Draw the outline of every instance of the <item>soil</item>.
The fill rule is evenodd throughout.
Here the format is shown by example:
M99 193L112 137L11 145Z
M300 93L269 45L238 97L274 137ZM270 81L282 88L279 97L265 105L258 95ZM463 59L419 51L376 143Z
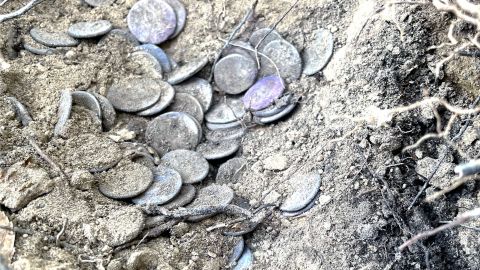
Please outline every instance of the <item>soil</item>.
M353 134L340 141L331 141L346 134L356 126L349 119L333 120L337 116L360 116L371 105L386 109L412 103L428 96L443 98L458 106L468 107L477 91L479 58L456 57L437 81L432 71L436 63L449 53L451 47L434 50L427 49L446 40L449 23L454 19L452 15L439 13L431 5L404 5L382 6L383 1L367 0L301 0L295 8L277 27L278 32L301 52L314 38L313 32L321 27L330 30L335 38L333 58L322 72L312 77L304 76L288 85L290 91L303 97L300 105L291 116L275 124L250 128L242 141L240 155L248 161L242 177L230 184L238 199L253 205L264 203L280 204L293 188L289 181L291 174L318 171L322 176L321 192L317 205L300 217L286 218L277 210L245 239L254 256L254 269L480 269L478 232L463 227L438 234L401 253L396 248L415 233L441 225L440 221L451 220L464 211L479 206L479 185L469 183L432 203L419 202L409 211L408 207L426 181L417 174L417 163L424 158L458 164L466 159L439 140L430 140L414 151L402 152L403 148L413 143L425 133L435 131L435 118L429 107L398 115L388 126L376 127L360 126ZM42 168L55 183L53 190L37 198L19 211L1 208L16 226L30 230L33 234L17 234L13 259L13 269L122 269L123 265L130 269L221 269L227 267L229 254L237 241L205 228L233 218L223 214L197 223L182 222L157 238L117 253L110 246L108 231L116 223L125 235L141 229L128 218L115 218L128 213L138 214L129 203L106 198L97 189L102 174L94 174L93 187L68 186L61 174L37 155L29 141L32 137L69 176L89 173L74 166L61 153L75 153L74 145L79 135L88 134L127 140L132 137L125 129L138 133L137 141L142 142L146 121L139 117L120 114L115 127L109 132L101 132L101 126L89 112L81 107L75 107L63 138L53 138L53 131L61 91L65 89L90 90L103 95L114 80L133 73L125 64L127 52L132 48L97 46L98 40L84 41L77 47L63 48L49 56L36 56L22 49L22 41L33 27L64 31L74 22L98 19L110 20L115 28L126 28L126 15L135 0L117 0L112 6L92 8L79 0L45 0L24 15L0 24L0 49L11 67L0 75L0 120L0 176L14 165L27 164L31 168ZM212 60L233 28L242 20L248 5L247 1L223 0L183 0L188 12L186 27L178 37L162 46L179 64L206 55ZM245 41L253 29L270 26L285 12L291 1L269 1L259 0L253 19L248 21L241 36ZM478 133L479 122L475 119L457 144L469 157L477 157L480 149ZM23 129L5 99L12 95L26 106L34 120ZM436 180L443 186L428 185L427 195L452 182L453 175L446 173ZM112 156L104 156L101 151L86 151L94 164L106 164ZM19 8L24 1L10 0L0 8L0 15ZM61 240L68 245L56 246L55 239L66 219L68 223ZM203 185L215 182L215 175L211 173ZM207 79L211 66L202 71L201 76ZM429 171L427 162L423 162L421 171ZM456 32L471 31L467 25ZM158 265L150 261L152 257L158 258ZM448 113L441 111L444 123ZM456 133L461 127L455 124L453 129Z

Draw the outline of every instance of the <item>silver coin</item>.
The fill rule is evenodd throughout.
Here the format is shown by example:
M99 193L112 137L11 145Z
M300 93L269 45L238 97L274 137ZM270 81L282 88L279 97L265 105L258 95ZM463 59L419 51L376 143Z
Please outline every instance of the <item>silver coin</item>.
M98 46L108 46L109 49L121 49L126 50L124 49L129 47L127 46L134 47L140 45L140 44L136 38L127 30L123 29L112 29L108 34L101 38L99 42L98 41Z
M163 204L168 202L171 200L179 193L182 186L182 179L179 173L175 170L171 168L160 165L153 170L153 184L143 193L139 196L132 199L133 202L138 205L157 204Z
M54 135L57 136L61 135L63 133L65 126L67 122L70 117L73 102L71 92L68 90L62 90L59 102L59 106L57 112L57 119L58 119L54 129Z
M149 188L153 181L153 174L150 169L140 164L129 161L119 165L105 173L102 180L99 183L99 191L106 196L113 199L126 199L135 197L143 193Z
M240 146L239 142L235 140L227 140L229 141L211 142L207 141L198 145L196 151L203 155L207 160L215 160L225 158L230 156L237 152Z
M279 113L285 109L292 101L292 94L287 94L282 97L276 100L274 104L264 109L257 111L252 111L252 115L259 117L267 117L275 115Z
M113 209L109 209L105 212L109 214L104 218L99 218L95 221L98 222L98 239L111 247L119 246L127 243L138 237L143 231L145 223L145 216L141 210L133 207L123 205Z
M108 6L112 5L115 1L116 0L83 0L89 5L95 7L104 6Z
M234 265L239 259L243 253L245 247L245 243L243 239L243 237L239 237L239 238L232 251L232 253L229 258L229 265Z
M187 206L187 208L194 208L206 206L225 206L229 204L233 200L234 196L234 192L229 186L223 185L212 184L199 190L197 196L192 203ZM196 216L188 218L189 221L199 221L213 215L202 215L200 216Z
M188 150L179 149L166 153L161 159L161 164L168 167L174 169L180 173L182 180L184 184L191 184L200 182L207 177L209 170L209 164L205 158L200 154L196 152Z
M161 86L158 80L145 77L131 77L127 78L124 78L113 84L109 90L106 97L111 102L115 109L127 112L136 112L144 110L152 106L158 101L161 95Z
M173 102L175 95L175 90L169 83L162 81L157 82L159 83L161 90L161 96L160 98L154 105L147 109L139 112L137 114L141 116L150 116L155 115L161 112L166 108Z
M102 119L102 112L100 104L97 98L92 94L88 92L82 91L75 91L71 93L72 97L73 104L76 104L84 107L94 112L98 117L98 118Z
M211 84L207 80L199 78L192 78L182 83L175 85L174 88L177 93L184 93L189 94L196 98L200 103L204 112L207 112L211 105L212 100L213 96L213 90Z
M99 94L95 93L92 94L97 98L97 99L100 105L102 113L102 123L105 130L108 131L112 128L113 128L115 121L116 117L116 113L114 108L113 106L107 98Z
M329 31L324 29L320 29L314 32L315 38L312 43L308 45L305 49L303 53L303 58L304 66L303 73L310 76L320 71L327 65L330 60L333 53L334 45L333 34Z
M178 195L169 202L167 204L163 204L162 207L168 210L176 209L177 208L182 207L193 201L195 197L196 193L196 188L192 185L183 185Z
M91 38L101 36L106 34L112 29L112 25L110 21L104 20L97 20L99 21L79 22L74 24L70 26L67 32L70 36L76 38Z
M176 27L174 32L170 37L170 39L172 39L179 35L183 29L186 23L187 16L187 12L184 5L178 0L163 0L166 2L172 7L175 13L176 17Z
M258 48L259 51L262 51L265 46L272 41L277 40L283 40L282 36L275 30L271 31L271 29L269 28L261 28L263 29L259 29L252 33L251 37L249 39L250 44L255 48L260 41L265 37L265 38L262 42ZM264 36L267 35L266 37Z
M167 112L156 117L149 123L146 132L146 139L150 146L154 148L161 156L171 150L182 149L194 149L198 144L201 137L201 130L199 130L198 126L194 119L186 114L181 112Z
M184 93L177 93L174 98L172 104L168 107L168 111L181 112L187 113L188 114L196 119L199 123L203 123L203 118L204 116L202 107L198 100L196 99L192 96L188 94Z
M303 208L297 211L289 212L283 211L282 215L286 217L293 217L298 216L305 213L315 206L316 202L316 201L319 197L321 192L319 191L318 191L314 198Z
M222 57L224 57L231 54L240 54L252 59L256 61L256 56L254 47L248 42L239 40L232 40L228 46L224 49L222 53Z
M259 124L268 124L279 120L287 115L292 112L295 108L297 104L295 101L284 108L283 110L276 114L271 116L265 117L255 117L254 116L253 121Z
M168 73L171 72L172 68L172 61L173 61L161 48L156 45L152 44L143 44L136 47L135 46L135 50L141 50L151 54L153 56L157 59L161 66L163 71Z
M219 124L207 122L205 124L207 128L211 131L225 130L229 129L238 128L241 126L241 122L239 121L236 121L232 122L224 124Z
M293 192L287 197L280 207L280 210L288 212L292 212L297 211L303 208L308 205L315 196L320 188L321 183L321 179L319 174L315 173L310 173L306 174L299 174L294 176L290 181L293 188Z
M192 116L188 114L184 114L193 120L197 126L197 127L200 132L199 131L198 141L200 142L202 140L203 136L202 127L200 123L201 122L199 122Z
M253 254L249 247L245 247L245 248L235 267L234 266L233 270L243 270L250 269L253 263Z
M202 57L195 59L183 65L178 67L172 71L172 72L167 75L167 82L168 82L173 85L180 83L184 81L185 81L193 76L205 67L209 62L208 58L206 57Z
M258 72L256 63L251 57L238 54L231 54L219 60L214 69L214 79L217 86L223 91L229 94L239 94L247 90L255 81Z
M220 165L216 176L216 180L215 180L217 184L228 184L232 183L233 184L239 181L242 177L247 168L247 160L241 157L237 158L233 158Z
M210 130L206 132L205 136L208 141L217 142L225 140L230 140L239 139L243 137L246 133L246 129L240 127L240 128L225 129L221 129L212 131Z
M147 52L143 51L137 51L130 54L128 58L128 64L127 62L128 67L132 70L134 75L141 75L157 79L163 79L163 72L162 67L158 60L152 55Z
M51 48L37 42L29 35L25 35L23 38L23 45L24 49L34 54L39 55L50 55L55 53L59 51L59 49Z
M224 100L218 103L213 105L211 109L205 114L205 120L210 123L215 124L224 124L233 122L243 118L246 112L243 105L243 101L239 98L227 98L224 102Z
M278 70L274 67L277 67L281 77L287 80L293 81L298 79L301 75L302 71L302 60L297 50L293 45L288 42L284 40L276 40L269 43L263 48L262 53L267 56L270 60L264 57L260 57L261 63L261 67L260 72L261 76L276 75Z
M7 99L10 103L14 110L17 119L24 127L29 125L29 123L33 120L30 115L28 111L22 103L18 101L15 97L7 97Z
M30 33L31 37L36 41L46 46L53 47L71 47L79 45L79 41L73 38L64 32L51 32L37 28L31 28Z

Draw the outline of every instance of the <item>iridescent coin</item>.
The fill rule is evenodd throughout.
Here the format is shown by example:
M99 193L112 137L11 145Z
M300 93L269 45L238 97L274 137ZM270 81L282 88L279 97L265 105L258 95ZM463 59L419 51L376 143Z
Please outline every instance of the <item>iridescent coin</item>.
M179 193L182 186L182 179L179 173L175 170L171 168L160 165L156 167L153 171L153 183L144 193L139 196L132 199L134 203L139 205L156 204L163 204L168 202L171 200Z
M199 123L203 123L203 118L204 116L202 107L198 100L196 99L192 96L188 94L184 93L177 93L174 98L173 102L168 108L169 111L179 112L183 112L188 114L196 119Z
M196 188L192 185L183 185L178 195L169 202L167 204L163 204L162 207L168 210L176 209L177 208L182 207L193 201L195 197L196 193Z
M200 103L204 112L206 112L210 108L213 96L213 90L211 84L207 80L199 78L192 78L180 84L175 85L174 88L177 93L184 93L189 94L196 98Z
M232 184L236 183L240 179L247 168L247 161L243 158L239 157L230 159L221 165L218 170L216 177L216 184L227 184L232 183Z
M106 97L111 102L115 109L127 112L137 112L148 108L155 104L159 99L161 95L161 87L159 81L145 77L131 77L127 78L124 78L112 85L109 90Z
M108 131L112 128L113 128L115 121L116 117L116 113L114 108L113 106L107 98L99 94L95 93L92 94L97 98L97 99L100 105L102 113L102 124L105 130Z
M165 0L174 10L176 17L176 25L174 33L169 38L173 38L179 35L183 29L185 25L187 17L187 12L184 5L178 0Z
M265 37L265 38L262 42L258 48L259 51L262 51L265 46L272 41L277 40L283 40L283 39L279 33L275 30L271 31L271 29L269 28L261 28L263 29L259 29L252 33L251 38L250 36L249 41L254 48L255 48L260 41Z
M102 116L102 112L100 104L97 99L94 95L88 92L82 91L75 91L71 93L72 97L73 104L76 104L84 107L94 112L101 120Z
M173 102L175 95L175 91L173 87L169 84L166 82L162 81L158 81L161 93L161 97L160 98L154 105L147 109L139 112L137 114L141 116L150 116L155 115L161 112L166 108Z
M207 141L198 145L196 151L203 155L207 160L215 160L225 158L230 156L237 152L240 146L239 142L235 140L228 140L230 141L211 142Z
M73 38L64 32L51 32L37 28L31 28L30 33L31 37L36 41L46 46L53 47L71 47L76 46L80 43L78 40Z
M247 110L261 110L269 106L278 98L282 95L285 88L284 82L281 78L276 75L272 75L270 76L264 77L256 82L246 93L243 98L243 104Z
M166 153L161 159L161 164L165 166L169 167L179 172L182 178L183 184L189 184L201 182L208 175L209 169L209 164L205 158L200 154L196 152L188 150L179 149Z
M292 103L292 99L293 95L289 93L276 100L275 101L272 105L264 109L257 111L252 111L252 115L259 117L267 117L275 115L283 111L286 107Z
M128 26L133 35L141 42L144 43L160 44L170 38L175 31L177 21L175 11L166 1L160 0L140 0L132 6L128 14L127 19Z
M231 54L218 61L214 68L214 77L216 85L223 91L229 94L240 94L249 88L255 81L257 74L257 66L255 62L251 57L238 54Z
M151 170L143 165L129 161L119 165L105 173L102 180L99 183L99 191L106 196L113 199L126 199L135 197L146 191L152 183L153 179L153 174Z
M67 32L69 35L75 38L91 38L101 36L106 34L112 29L112 25L110 21L104 20L97 20L99 21L83 22L79 22L74 24L70 26Z
M171 73L167 75L167 80L170 84L175 85L185 81L193 76L205 67L209 62L208 58L206 57L200 57L174 69Z
M324 29L320 29L314 32L315 38L312 43L308 45L305 49L303 53L303 58L304 66L303 73L310 76L318 72L324 68L328 63L333 53L334 45L333 34L329 31Z
M153 44L143 44L138 46L134 49L138 50L142 50L150 54L155 57L160 64L164 72L168 73L172 71L171 59L170 58L161 48Z
M280 210L288 212L292 212L300 210L309 204L318 192L321 183L321 179L319 174L315 173L310 173L306 174L299 174L294 176L290 181L293 188L293 192L287 197L280 207Z
M220 206L224 206L228 205L232 201L234 197L234 193L232 189L228 186L224 185L211 184L211 185L205 187L199 190L197 196L192 203L187 206L187 208L194 208L208 206L214 206L212 207ZM188 219L190 221L199 221L212 215L202 215L200 216L195 216Z
M212 107L205 115L205 120L210 123L215 124L224 124L233 122L243 118L246 112L243 103L241 99L237 98L226 98L226 100L222 100L218 103L212 106Z
M270 60L265 57L260 57L261 63L261 68L260 72L261 76L267 76L275 74L278 74L275 65L278 69L279 74L282 78L293 81L298 79L301 75L302 71L302 60L297 50L293 45L288 42L284 40L276 40L269 43L265 46L261 52L269 58Z

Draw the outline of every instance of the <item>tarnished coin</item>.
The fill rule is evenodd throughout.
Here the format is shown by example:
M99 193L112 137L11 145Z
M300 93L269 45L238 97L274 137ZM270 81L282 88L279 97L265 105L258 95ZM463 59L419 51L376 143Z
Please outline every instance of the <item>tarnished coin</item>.
M146 130L150 121L143 117L132 114L122 113L117 114L117 123L114 129L122 132L129 133L133 133L134 137L137 142L145 142L145 136ZM127 134L126 134L128 136L132 136Z
M99 94L95 93L93 93L100 105L102 113L102 124L105 130L105 131L109 131L114 125L116 117L116 113L114 108L113 106L107 98Z
M316 201L319 197L321 192L319 191L318 191L314 198L303 208L297 211L289 212L284 211L282 214L283 216L288 217L293 217L298 216L305 213L315 206L316 202Z
M207 141L198 145L196 150L201 154L208 160L213 160L225 158L230 156L237 152L241 144L236 140L228 140L230 141L211 142Z
M137 112L148 108L155 104L159 99L161 95L161 86L158 80L145 77L130 77L128 78L124 78L112 85L109 90L106 97L111 102L115 109L127 112Z
M179 193L182 186L182 179L179 173L173 169L165 166L159 165L153 171L153 183L148 189L148 190L139 196L132 199L134 203L139 205L156 204L163 204L168 202L171 200Z
M147 43L158 44L163 42L170 38L175 31L177 20L174 9L164 0L140 0L133 5L128 14L127 19L128 26L133 35L142 43Z
M270 106L264 109L256 111L252 111L252 115L259 117L267 117L275 115L283 111L288 105L292 103L292 99L293 95L289 93L290 94L286 94L278 99Z
M198 140L200 143L203 137L202 127L200 123L201 122L199 122L192 116L188 114L184 114L189 117L194 121L197 126L197 127L200 132L199 133Z
M166 153L161 159L161 164L168 167L174 169L180 173L182 180L184 184L188 184L197 183L205 179L208 174L209 170L209 164L205 158L200 154L196 152L188 150L179 149Z
M91 6L95 7L104 6L108 6L112 5L115 1L116 0L84 0L85 2Z
M15 97L7 97L7 99L10 103L15 111L15 115L17 119L24 127L29 125L29 123L33 120L30 115L28 111L22 103L18 101Z
M161 156L169 151L179 149L194 149L198 144L201 137L201 131L193 118L184 113L178 112L169 112L158 116L151 121L148 126L146 132L146 139L150 146L152 146Z
M292 112L295 108L297 104L295 101L284 108L283 110L276 114L271 116L265 117L255 117L254 116L253 121L259 124L268 124L279 120L287 115Z
M120 164L114 168L106 172L99 183L99 191L106 196L113 199L126 199L135 197L143 193L149 188L153 181L153 174L150 169L140 164L131 161L127 161Z
M147 109L139 112L137 114L141 116L151 116L157 114L161 112L166 108L173 102L175 95L175 91L173 87L169 84L166 82L162 81L158 81L161 90L161 96L160 98L154 105Z
M34 54L39 55L49 55L53 54L57 52L57 49L49 47L46 46L37 42L29 35L25 35L24 37L23 35L23 45L24 49Z
M284 82L281 78L276 75L272 75L270 76L264 77L255 83L246 93L243 98L243 104L247 110L261 110L269 106L278 98L282 95L285 88Z
M106 34L112 29L112 25L110 21L104 20L97 20L99 21L79 22L74 24L70 26L67 32L70 36L76 38L91 38L101 36Z
M100 104L97 98L92 94L88 92L82 91L75 91L71 93L72 97L73 104L76 104L86 108L94 112L101 120L102 116L102 112Z
M168 210L176 209L177 208L182 207L193 201L195 197L196 193L196 188L192 185L183 185L178 195L169 202L167 204L163 204L162 207Z
M112 29L108 34L101 38L101 39L98 44L100 46L107 46L110 48L123 48L128 47L124 45L128 45L134 47L139 45L139 43L137 39L127 30L123 29Z
M283 39L279 33L275 30L271 31L271 29L269 28L261 28L263 29L259 29L252 33L251 38L250 36L249 41L252 45L255 48L260 41L265 37L265 38L262 42L258 48L259 51L262 51L265 46L269 43L275 40L283 40ZM267 35L266 37L264 36Z
M231 54L218 61L214 68L214 77L216 85L225 92L229 94L238 94L243 92L249 88L255 81L258 72L256 62L250 57L238 54Z
M230 140L239 139L243 137L246 133L246 129L240 127L238 128L227 129L211 130L207 131L205 135L206 139L213 142L217 142L225 140Z
M203 123L203 118L204 116L202 107L198 100L196 99L192 96L188 94L184 93L176 93L173 102L169 107L168 110L170 111L179 112L183 112L188 114L196 119L199 123Z
M315 38L312 43L308 45L305 49L303 53L303 58L304 66L303 73L310 76L318 72L324 68L328 63L333 53L334 45L333 34L329 31L324 29L320 29L314 32Z
M68 47L77 46L79 43L79 41L73 38L64 32L51 32L37 28L31 28L30 33L31 37L36 41L46 46L53 47Z
M223 185L212 184L199 190L197 196L192 203L187 206L187 208L194 208L208 206L214 206L212 207L221 206L225 206L229 204L233 200L234 196L234 192L229 186ZM202 215L200 216L195 216L188 219L190 221L199 221L212 215Z
M248 42L239 40L232 40L222 53L222 57L224 57L231 54L238 54L243 55L254 60L256 60L255 51L254 47Z
M207 122L205 124L208 129L212 131L224 130L237 128L241 126L241 122L239 121L234 121L232 122L223 124L219 124Z
M150 54L155 57L160 64L164 72L168 73L172 71L171 59L170 58L161 48L153 44L143 44L138 46L134 49L138 50L142 50Z
M167 82L168 82L173 85L178 84L184 81L185 81L193 76L205 67L209 62L208 58L206 57L201 57L196 59L195 59L183 65L178 67L171 72L167 77Z
M129 242L138 237L144 228L145 220L145 216L141 210L133 207L122 206L112 211L108 211L108 216L99 219L98 232L98 239L113 247L118 246Z
M59 102L59 106L57 112L57 117L58 119L54 129L54 135L57 136L61 135L63 132L66 124L70 116L72 108L73 102L72 96L70 91L68 90L62 90Z
M239 237L237 242L234 247L232 251L232 253L229 258L229 265L235 265L243 253L245 247L245 243L243 239L243 237Z
M175 13L176 17L176 25L174 33L170 36L170 39L175 37L179 35L183 29L185 25L187 17L187 12L184 5L178 0L165 0L173 9Z
M199 78L192 78L180 84L174 86L176 93L184 93L189 94L196 98L200 103L204 112L207 112L211 105L212 100L213 96L213 90L211 84L207 80Z
M245 247L245 248L235 267L234 266L233 270L245 270L250 269L253 263L253 258L254 260L253 254L249 247Z
M239 98L227 98L226 101L222 100L222 101L218 103L213 105L211 109L205 114L205 120L210 123L217 124L224 124L233 122L243 118L246 112L244 108L242 100Z
M159 79L163 79L163 72L162 67L158 60L152 55L147 52L143 51L137 51L132 53L128 57L129 61L127 65L133 71L132 73L136 75L141 75L152 78Z
M264 57L260 57L261 63L261 68L260 72L261 76L267 76L277 74L277 69L275 68L275 64L281 77L287 80L293 81L299 79L301 75L302 71L302 60L297 50L293 45L288 42L284 40L276 40L267 44L262 51L270 60Z
M238 157L240 158L233 158L220 165L216 177L216 184L223 184L236 183L240 179L247 168L247 162L244 158Z
M309 204L318 192L321 183L321 179L319 173L310 173L306 174L299 174L294 176L290 181L291 184L294 190L292 194L287 197L280 207L281 211L292 212L297 211L303 208Z

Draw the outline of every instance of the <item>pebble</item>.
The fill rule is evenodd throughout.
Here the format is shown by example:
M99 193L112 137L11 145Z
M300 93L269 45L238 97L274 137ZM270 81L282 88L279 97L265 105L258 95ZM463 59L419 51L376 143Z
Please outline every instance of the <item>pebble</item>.
M7 97L7 99L10 103L15 111L15 115L18 121L21 123L23 127L28 126L31 121L33 120L25 106L14 97Z
M309 76L313 75L323 69L327 65L330 60L333 53L334 45L334 41L332 33L329 31L324 29L320 29L314 32L315 38L312 43L308 45L305 49L303 53L303 60L304 64L303 73Z
M61 135L63 132L66 124L70 116L72 108L73 102L72 96L70 91L68 90L62 90L59 102L59 106L57 112L57 122L54 128L54 135L57 136Z
M205 137L208 141L215 142L217 142L225 140L230 140L239 139L243 137L246 133L245 129L240 127L240 128L225 129L213 130L214 131L209 130L206 132Z
M273 64L274 62L277 67L280 76L285 79L293 81L299 79L301 75L302 71L302 60L295 46L284 40L276 40L267 44L261 52L269 58L270 60L264 57L260 57L261 63L260 75L265 76L277 74L277 70Z
M298 103L294 102L285 107L282 111L274 115L267 117L255 117L254 116L253 121L259 124L268 124L279 120L292 112L295 108L297 104Z
M160 64L164 72L168 73L172 71L171 59L169 57L162 49L154 44L143 44L136 47L134 48L137 50L141 50L146 52L150 54L155 57Z
M210 123L215 124L224 124L234 122L238 119L242 119L246 112L243 105L242 99L238 98L226 98L226 102L222 101L212 106L212 107L205 115L205 120Z
M159 44L169 39L174 34L177 23L176 15L174 10L166 1L160 0L140 0L133 5L128 14L127 19L128 26L131 32L140 42L145 43Z
M238 241L237 242L233 248L232 253L229 258L229 265L233 265L237 263L243 253L245 246L245 242L243 238L244 237L239 237Z
M102 114L102 124L105 131L109 131L114 125L116 117L116 113L114 108L113 106L107 98L99 94L95 93L93 93L100 105Z
M320 175L316 173L310 173L306 174L299 174L293 177L290 182L292 185L294 190L293 193L288 196L283 203L280 208L280 210L288 212L292 212L297 211L303 208L309 204L314 198L318 191L320 187L321 181Z
M71 177L70 182L72 186L79 190L86 191L92 188L95 183L95 178L91 173L86 170L77 170L72 173Z
M92 38L105 35L112 30L112 25L110 21L104 20L97 20L99 21L79 22L74 24L70 26L67 32L71 37L76 38Z
M176 93L173 102L169 107L168 110L170 111L187 113L200 123L204 122L203 121L204 116L203 109L201 105L197 99L190 95L185 93Z
M99 41L98 46L107 46L110 48L121 48L126 46L121 46L126 44L135 47L139 45L141 45L140 44L136 38L127 30L123 29L113 29Z
M153 78L163 79L163 72L162 67L158 60L152 55L147 52L143 51L136 51L129 55L128 59L131 66L132 64L133 73L137 75L143 75L148 77Z
M116 0L84 0L85 2L91 6L96 7L104 6L108 6L112 5L115 1Z
M157 102L154 105L147 109L139 112L138 111L137 115L144 116L151 116L157 114L161 112L166 108L173 102L175 95L175 91L173 87L169 84L163 81L158 81L159 86L160 88L161 96Z
M207 141L198 145L196 151L203 155L207 160L215 160L225 158L230 156L237 152L240 146L239 142L235 140L228 140L230 141L211 142Z
M231 183L233 184L237 182L242 176L247 167L247 162L244 158L240 157L236 157L229 160L222 164L218 169L215 182L218 184L227 184Z
M186 23L187 16L187 12L184 5L178 0L165 0L165 2L169 4L173 9L175 13L176 17L176 25L174 33L170 36L170 40L171 39L179 35L183 29Z
M97 99L94 95L88 92L82 91L75 91L71 93L72 99L73 104L76 104L84 107L94 112L101 120L102 116L102 112L100 104Z
M271 31L270 33L271 29L269 28L261 28L263 29L259 29L252 33L252 34L249 39L249 41L255 49L257 45L263 38L267 33L269 33L268 35L262 42L258 48L259 51L263 51L264 47L271 42L277 40L283 40L283 39L279 33L275 30Z
M233 270L245 270L250 269L253 263L253 254L250 249L249 247L245 247L245 248L235 267L234 266Z
M162 205L162 207L168 210L176 209L180 207L182 207L193 201L195 197L196 193L196 188L192 185L183 185L178 195L172 200L166 204Z
M167 82L173 85L175 85L187 80L204 68L209 62L208 57L201 57L193 60L183 65L178 67L171 72L167 77Z
M195 149L201 139L201 130L199 129L199 125L193 118L182 112L169 112L158 116L149 122L145 134L147 142L161 155L163 155L169 151L179 149Z
M178 84L174 86L176 93L184 93L189 94L196 98L201 105L204 113L208 111L211 105L213 97L213 90L211 85L206 79L198 78L194 77L182 83Z
M272 105L264 109L257 111L252 111L252 115L259 117L267 117L275 115L279 113L285 109L292 101L292 94L287 94L276 100L275 101Z
M140 209L137 209L133 207L122 207L118 209L109 212L107 217L100 220L99 231L99 239L103 241L111 247L119 246L129 242L136 238L143 230L145 222L145 217Z
M246 56L239 54L231 54L218 61L214 68L214 80L219 89L229 94L239 94L245 91L254 83L257 76L257 64L250 56Z
M148 108L155 104L159 99L161 95L161 84L159 81L145 77L130 77L122 79L111 86L106 96L115 109L127 112L137 112Z
M140 164L129 161L121 163L117 166L103 175L103 179L99 183L99 191L107 197L114 199L126 199L135 197L143 193L149 188L153 181L153 174L150 169Z
M274 75L270 75L259 80L246 92L243 98L243 103L244 107L248 110L252 110L256 111L264 109L268 107L277 99L283 94L285 87L284 83L281 77Z
M275 170L279 171L284 170L288 167L288 161L287 157L281 154L275 154L266 158L263 162L263 167L268 170Z
M132 199L133 202L138 205L157 204L161 205L166 203L170 201L180 192L182 185L182 179L179 173L173 169L160 165L153 170L153 183L148 189L148 190L139 196Z
M205 158L200 154L196 152L188 150L180 149L166 153L161 159L161 164L165 166L169 167L178 171L182 178L183 184L189 184L196 183L200 182L207 177L209 170L209 164Z
M31 28L30 33L31 37L37 42L49 47L68 47L77 46L79 43L79 41L73 38L64 32L50 32L37 28Z
M187 206L187 208L194 208L206 206L214 206L212 207L221 206L226 206L232 201L234 197L234 193L232 189L225 185L212 184L199 190L197 196L192 203ZM201 215L199 216L194 216L187 219L190 221L197 222L213 215Z
M239 121L235 121L233 122L232 122L224 124L218 124L207 122L206 121L206 126L209 130L214 131L222 130L231 129L237 128L241 126L241 122Z

